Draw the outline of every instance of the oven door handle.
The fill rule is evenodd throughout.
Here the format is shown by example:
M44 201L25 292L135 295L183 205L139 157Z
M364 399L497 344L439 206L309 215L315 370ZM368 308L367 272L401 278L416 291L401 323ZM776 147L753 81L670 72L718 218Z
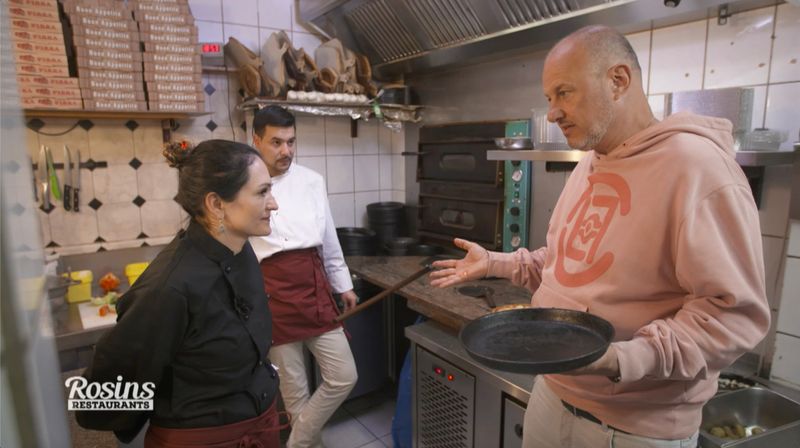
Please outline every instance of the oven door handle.
M423 152L411 152L405 151L400 153L401 156L424 156L429 155L429 153Z

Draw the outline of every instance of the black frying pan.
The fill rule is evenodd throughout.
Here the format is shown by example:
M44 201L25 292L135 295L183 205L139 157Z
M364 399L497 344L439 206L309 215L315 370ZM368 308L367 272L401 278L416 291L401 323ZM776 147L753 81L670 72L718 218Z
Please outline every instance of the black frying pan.
M614 337L614 327L607 321L590 313L554 308L523 308L491 313L472 321L462 328L459 337L467 352L478 361L489 367L517 373L536 374L565 372L587 365L601 357Z

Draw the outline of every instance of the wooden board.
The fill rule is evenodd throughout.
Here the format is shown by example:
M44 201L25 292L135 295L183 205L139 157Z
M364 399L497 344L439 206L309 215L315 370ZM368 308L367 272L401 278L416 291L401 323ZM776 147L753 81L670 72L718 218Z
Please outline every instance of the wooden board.
M530 303L532 293L526 289L513 285L510 281L503 279L487 279L469 282L443 289L432 287L428 276L423 276L400 290L398 294L406 298L411 309L451 328L458 330L466 323L490 312L490 309L483 298L476 298L463 295L457 291L459 287L470 285L490 286L494 291L493 298L497 306L508 304ZM382 288L388 288L401 281L422 267L423 263L431 257L420 256L394 257L388 256L352 256L345 259L352 273Z

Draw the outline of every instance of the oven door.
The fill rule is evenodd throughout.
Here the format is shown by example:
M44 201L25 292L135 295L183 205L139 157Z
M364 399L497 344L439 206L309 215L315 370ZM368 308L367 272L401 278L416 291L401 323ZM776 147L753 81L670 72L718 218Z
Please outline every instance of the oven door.
M480 244L489 249L502 249L503 192L491 186L434 182L423 182L420 187L420 223L418 231L419 235L435 242L451 245L454 237L466 239Z
M498 161L488 161L486 157L486 151L495 149L492 141L480 141L478 142L457 142L423 143L419 145L420 149L417 176L418 181L428 180L478 183L497 187L503 185L503 163Z

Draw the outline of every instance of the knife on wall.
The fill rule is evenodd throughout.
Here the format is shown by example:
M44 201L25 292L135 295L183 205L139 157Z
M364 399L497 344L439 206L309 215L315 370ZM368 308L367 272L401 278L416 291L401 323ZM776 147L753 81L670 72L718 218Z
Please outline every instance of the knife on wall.
M64 148L64 183L63 200L63 204L65 211L71 211L72 193L71 189L72 175L72 161L70 151L67 145L65 143Z
M42 210L47 211L51 209L50 199L49 182L47 157L46 153L45 146L41 144L37 169L37 175L41 192L41 204Z
M62 199L61 192L57 175L54 167L52 153L49 147L44 146L45 150L47 162L47 167L49 178L49 185L51 189L53 196L57 201Z
M71 182L73 196L72 201L72 210L75 212L79 212L80 201L79 196L80 185L81 175L81 154L80 149L77 149L77 156L75 168L72 172L73 177Z

